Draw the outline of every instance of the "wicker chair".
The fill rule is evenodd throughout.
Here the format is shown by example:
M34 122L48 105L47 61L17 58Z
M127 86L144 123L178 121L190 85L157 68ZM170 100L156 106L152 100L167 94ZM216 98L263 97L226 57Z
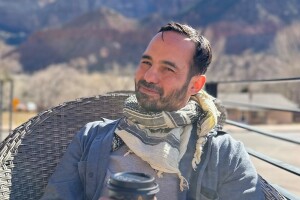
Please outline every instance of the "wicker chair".
M56 166L76 132L88 122L98 120L102 117L116 119L122 116L122 111L124 100L133 92L116 92L94 97L83 98L68 102L52 108L39 114L14 130L9 135L0 145L0 199L5 200L9 199L16 200L37 200L42 196L49 177L53 173ZM267 199L285 199L282 195L277 192L268 182L261 178L261 183Z
M58 162L65 151L68 145L76 132L88 122L98 120L102 117L113 119L119 118L122 114L122 108L125 99L129 96L130 92L117 92L98 96L78 99L74 101L70 101L41 113L36 116L12 131L9 135L0 145L0 199L3 200L9 199L16 200L24 199L29 200L36 200L41 197L49 177L53 172Z

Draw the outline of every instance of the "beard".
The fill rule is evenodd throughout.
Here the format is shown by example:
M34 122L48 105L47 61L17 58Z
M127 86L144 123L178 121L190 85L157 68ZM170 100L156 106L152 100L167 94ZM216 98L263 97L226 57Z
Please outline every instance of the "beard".
M187 92L189 83L188 79L180 89L174 89L171 93L166 95L163 89L159 87L152 83L149 83L144 80L139 80L135 85L135 92L137 100L140 106L147 111L153 112L170 111L174 111L179 109L186 97ZM141 86L154 90L159 94L159 98L157 99L153 99L153 97L144 93L140 92L139 89Z

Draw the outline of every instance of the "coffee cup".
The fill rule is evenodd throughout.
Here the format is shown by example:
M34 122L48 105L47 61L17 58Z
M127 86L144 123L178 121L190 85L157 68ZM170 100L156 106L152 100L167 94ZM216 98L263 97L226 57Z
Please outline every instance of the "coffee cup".
M121 200L151 200L155 199L156 194L159 190L159 186L158 185L155 181L154 177L144 173L132 172L122 172L114 174L109 178L107 188L108 186L108 194L110 199Z

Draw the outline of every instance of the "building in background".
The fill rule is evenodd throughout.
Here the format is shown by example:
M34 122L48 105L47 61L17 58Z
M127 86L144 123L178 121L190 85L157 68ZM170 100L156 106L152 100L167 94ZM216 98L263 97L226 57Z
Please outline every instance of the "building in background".
M292 112L273 110L264 109L258 107L270 107L274 108L283 109L299 110L299 106L295 103L288 99L282 95L277 93L221 93L217 96L224 104L227 110L228 119L236 121L243 122L249 124L287 124L296 122L300 122L300 117L296 114ZM243 105L250 105L249 108Z

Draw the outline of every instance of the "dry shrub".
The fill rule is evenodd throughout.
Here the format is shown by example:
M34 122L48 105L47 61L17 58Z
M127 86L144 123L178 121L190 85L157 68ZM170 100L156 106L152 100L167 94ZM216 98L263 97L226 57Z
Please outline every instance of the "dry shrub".
M108 92L119 90L133 90L133 78L128 76L123 76L115 74L108 73L104 74L98 73L92 73L92 74L72 68L62 64L63 65L55 65L51 66L44 70L37 72L30 77L28 77L27 83L27 87L23 93L23 98L29 101L29 100L35 102L38 106L40 110L46 109L55 105L78 98L92 96L102 94Z

